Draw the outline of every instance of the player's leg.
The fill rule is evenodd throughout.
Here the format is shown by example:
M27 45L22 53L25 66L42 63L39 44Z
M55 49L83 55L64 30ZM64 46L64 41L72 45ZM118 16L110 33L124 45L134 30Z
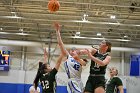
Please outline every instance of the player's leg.
M93 83L93 81L92 77L89 77L87 81L85 86L84 93L94 93L94 87L92 83Z
M70 80L68 83L68 88L67 86L68 93L83 93L83 89L82 91L83 86L82 88L80 87L78 82L74 80Z
M105 93L105 80L104 76L98 76L96 80L96 83L94 93Z
M105 93L105 89L103 87L99 87L95 89L95 93Z

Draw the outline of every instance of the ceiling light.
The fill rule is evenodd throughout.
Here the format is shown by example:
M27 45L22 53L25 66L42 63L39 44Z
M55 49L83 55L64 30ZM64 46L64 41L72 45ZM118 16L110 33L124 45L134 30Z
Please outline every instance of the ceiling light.
M126 39L113 39L101 38L96 38L84 37L76 37L78 36L74 37L72 36L69 38L77 38L84 39L88 39L101 40L107 40L118 41L122 41L127 42L132 40Z
M86 39L88 37L79 37L77 36L73 37L73 36L70 38L75 38Z
M20 27L19 31L23 31L22 27L21 29Z
M0 16L0 18L11 18L15 19L13 18L17 19L21 19L22 18L23 20L23 17L13 16Z
M86 17L89 15L85 14L82 16Z
M123 39L119 41L126 41L127 42L128 41L132 41L130 40Z
M16 35L14 34L19 35L29 35L31 34L23 33L24 32L18 33L12 33L4 32L0 32L0 34L9 34Z
M6 32L0 32L0 34L9 34Z
M80 32L76 32L75 36L78 37L80 37Z
M111 15L110 17L111 19L115 19L117 17L115 15Z
M124 38L128 38L127 34L126 36L125 34Z
M82 18L82 21L86 22L89 21L85 18L89 15L85 14L84 14Z
M10 13L15 14L17 12L12 12Z
M80 35L80 32L76 32L76 35Z
M18 35L30 35L25 33L21 32L23 33L15 33Z
M113 39L119 41L123 41L128 42L126 41L130 41L132 40L124 39Z
M106 38L96 38L84 37L75 37L71 36L70 38L74 38L87 39L91 39L100 40L104 40Z
M102 34L100 33L95 34L98 36L102 36Z
M0 30L3 30L3 28L0 28Z

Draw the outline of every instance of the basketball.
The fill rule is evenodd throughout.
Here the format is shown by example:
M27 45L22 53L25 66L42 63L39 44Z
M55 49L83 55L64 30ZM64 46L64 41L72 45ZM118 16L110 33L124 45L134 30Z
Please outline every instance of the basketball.
M59 1L55 0L50 0L48 3L48 8L50 11L51 12L55 12L59 10L60 5Z

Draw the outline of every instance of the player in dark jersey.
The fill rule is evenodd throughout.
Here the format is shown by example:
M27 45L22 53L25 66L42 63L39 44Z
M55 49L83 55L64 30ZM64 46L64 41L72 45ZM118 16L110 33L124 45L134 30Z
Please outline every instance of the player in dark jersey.
M106 86L106 93L119 93L117 92L121 93L124 93L122 80L118 77L117 78L118 71L115 67L111 67L113 68L110 68L110 79L107 81Z
M57 73L61 63L63 56L62 54L61 54L58 59L56 64L54 68L52 69L49 64L46 63L41 66L38 71L36 77L34 81L35 87L39 86L38 85L39 80L40 81L42 88L42 93L55 93L56 81L55 77Z
M106 68L109 63L111 59L111 55L110 57L109 52L111 52L111 43L108 41L105 40L101 42L99 46L99 49L93 48L91 50L87 49L87 52L88 56L91 60L90 70L90 74L86 83L85 89L85 93L104 93L105 91L105 78ZM80 51L83 52L85 51Z

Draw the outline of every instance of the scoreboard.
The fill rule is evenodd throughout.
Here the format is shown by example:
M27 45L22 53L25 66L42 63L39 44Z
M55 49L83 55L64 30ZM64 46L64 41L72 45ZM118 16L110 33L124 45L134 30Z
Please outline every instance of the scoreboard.
M10 51L8 50L4 51L0 50L0 71L9 71L10 59Z

